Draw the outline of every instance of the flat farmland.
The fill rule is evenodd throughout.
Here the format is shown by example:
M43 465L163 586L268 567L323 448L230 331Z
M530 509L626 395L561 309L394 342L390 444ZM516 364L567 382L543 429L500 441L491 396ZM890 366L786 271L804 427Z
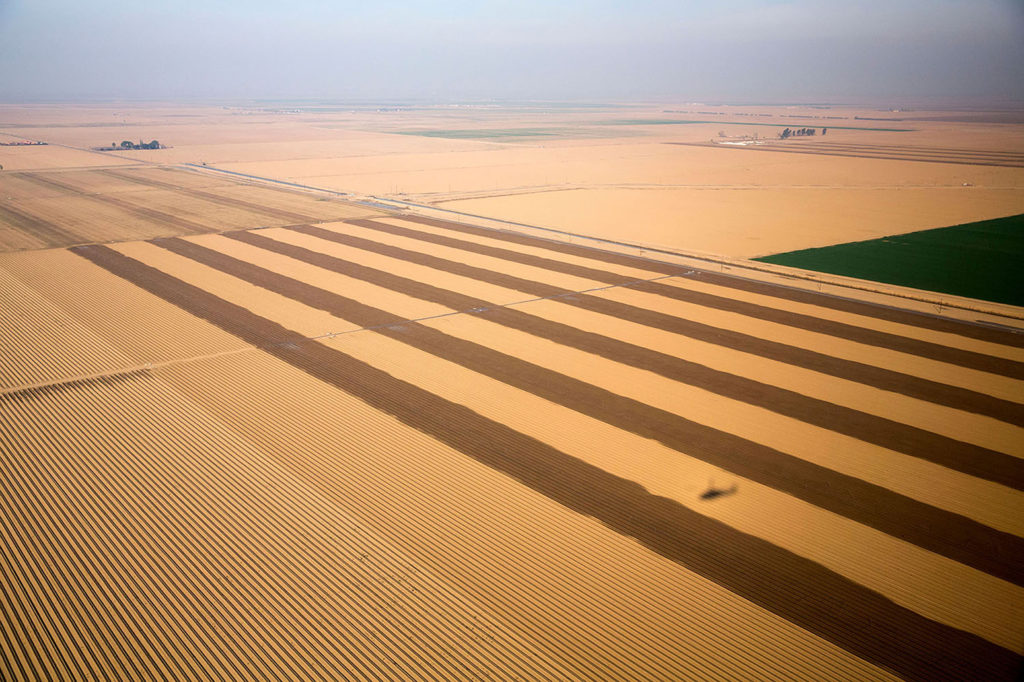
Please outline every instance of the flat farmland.
M0 366L4 501L0 665L9 679L55 676L379 677L541 679L1013 679L1021 667L1024 599L1024 345L1018 332L792 289L627 255L411 215L371 213L343 219L0 254L5 362ZM63 177L67 187L100 189L127 201L130 192L167 192L180 171L149 169ZM185 174L194 198L230 209L274 197L274 189L201 184L207 176ZM15 174L16 188L68 192ZM268 210L299 211L300 205L267 203Z
M200 233L259 226L315 222L374 214L372 210L349 203L275 187L245 185L229 178L205 176L192 171L169 168L130 167L89 170L51 170L32 172L4 172L0 177L0 250L24 250L83 243L120 241L161 236Z
M282 146L267 147L267 158L241 158L258 152L255 146L240 148L234 160L228 148L220 148L219 168L320 187L403 200L484 217L673 249L743 258L1001 217L1024 211L1023 125L924 121L886 123L858 122L855 117L865 111L834 112L848 116L749 111L733 113L722 107L720 124L708 116L691 123L644 111L628 118L615 111L518 119L478 117L452 120L422 112L409 112L390 121L354 119L350 126L368 128L365 142L345 129L352 151L323 146L321 155L299 145L290 159ZM819 133L834 117L845 121L822 138L776 140L783 128L812 124ZM758 145L736 146L721 142L751 141L757 136ZM410 140L407 148L387 138L400 137ZM371 152L371 139L382 151Z
M909 188L751 187L742 194L736 188L707 186L675 189L645 188L574 189L438 202L438 207L477 216L499 216L504 220L606 239L682 251L742 258L753 258L801 248L812 248L903 233L913 224L935 228L980 217L995 219L1024 209L1024 193L1021 189L931 188Z
M525 103L475 107L414 104L384 108L356 104L306 103L259 106L103 105L71 107L0 105L0 130L5 136L47 140L102 163L144 163L154 168L193 164L364 196L388 197L492 218L685 251L744 258L1003 217L1024 212L1024 124L1015 112L944 111L893 112L861 106L766 106L617 104L584 106ZM168 148L101 153L86 150L122 139L160 139ZM219 230L268 224L240 224L220 206ZM811 127L817 136L778 140L780 131Z
M0 146L0 165L4 170L23 171L46 169L57 167L88 167L133 165L131 160L94 153L82 150L53 145ZM11 142L11 138L0 134L0 142Z
M51 141L40 147L0 147L0 598L0 678L548 679L1017 679L1024 661L1024 329L1020 309L965 300L949 317L927 301L853 290L856 281L806 283L767 266L744 279L745 258L995 218L1024 212L1024 124L1004 112L887 112L866 107L516 104L379 106L312 102L300 104L0 106L0 137ZM644 258L642 249L582 247L580 235L724 257L708 270L694 257ZM161 140L163 149L98 152L93 147L139 138ZM811 126L828 134L779 141L778 130ZM531 228L502 220L563 231L556 242Z

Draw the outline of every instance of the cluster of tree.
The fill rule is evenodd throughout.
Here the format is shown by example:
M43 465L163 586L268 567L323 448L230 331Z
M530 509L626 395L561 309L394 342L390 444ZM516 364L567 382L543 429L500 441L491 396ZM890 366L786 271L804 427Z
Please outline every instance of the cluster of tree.
M160 149L161 147L160 143L156 140L146 143L140 139L137 144L127 140L122 141L119 145L112 142L111 149L137 150L148 149Z
M817 132L815 128L809 128L791 129L787 127L780 134L780 139L786 139L793 136L811 136L816 135ZM822 133L824 136L827 132L827 128L823 128Z

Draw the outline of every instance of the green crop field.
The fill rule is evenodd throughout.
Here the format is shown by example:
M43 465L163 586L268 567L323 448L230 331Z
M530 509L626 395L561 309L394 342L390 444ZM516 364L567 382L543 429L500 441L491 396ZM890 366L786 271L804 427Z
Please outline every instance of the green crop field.
M826 247L801 250L761 257L753 260L991 301L1024 306L1024 214L1009 217Z

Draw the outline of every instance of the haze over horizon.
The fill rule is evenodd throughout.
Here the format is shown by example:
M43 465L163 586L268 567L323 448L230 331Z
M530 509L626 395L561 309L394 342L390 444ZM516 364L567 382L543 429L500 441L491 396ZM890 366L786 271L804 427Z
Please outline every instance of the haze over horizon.
M1011 0L906 0L857 6L835 0L691 2L643 0L628 5L608 0L577 0L552 6L541 1L398 0L364 3L299 0L285 4L264 0L154 1L143 4L121 0L81 3L64 0L0 0L0 100L111 98L164 99L204 98L443 99L670 99L734 101L820 101L946 99L1015 102L1024 99L1024 4Z

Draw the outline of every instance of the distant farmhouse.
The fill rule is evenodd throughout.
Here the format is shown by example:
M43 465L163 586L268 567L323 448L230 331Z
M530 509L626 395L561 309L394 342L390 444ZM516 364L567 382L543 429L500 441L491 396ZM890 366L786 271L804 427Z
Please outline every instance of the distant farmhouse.
M93 149L96 151L134 150L162 149L166 148L155 139L147 143L140 139L137 144L127 140L122 141L120 144L114 143L107 147L99 147Z

